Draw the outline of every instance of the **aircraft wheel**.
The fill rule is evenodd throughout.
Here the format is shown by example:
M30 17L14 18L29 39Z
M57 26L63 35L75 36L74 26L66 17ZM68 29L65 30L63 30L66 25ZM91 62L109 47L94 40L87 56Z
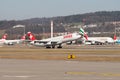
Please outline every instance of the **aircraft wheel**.
M62 48L62 46L58 46L57 48Z
M46 46L46 48L52 48L50 46Z
M54 44L52 47L53 48L55 48Z

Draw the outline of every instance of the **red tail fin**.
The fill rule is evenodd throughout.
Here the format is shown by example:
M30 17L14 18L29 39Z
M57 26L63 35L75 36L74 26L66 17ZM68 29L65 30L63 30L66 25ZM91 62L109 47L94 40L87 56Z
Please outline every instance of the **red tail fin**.
M117 40L117 38L115 34L113 39L115 40L113 41Z
M21 39L21 40L25 40L26 36L26 34L22 36Z
M36 40L35 36L30 32L28 32L27 35L29 36L30 40L33 40L31 41Z
M7 34L4 34L2 38L2 39L6 39L7 38Z
M84 38L85 36L86 40L88 40L88 36L85 32L84 34Z

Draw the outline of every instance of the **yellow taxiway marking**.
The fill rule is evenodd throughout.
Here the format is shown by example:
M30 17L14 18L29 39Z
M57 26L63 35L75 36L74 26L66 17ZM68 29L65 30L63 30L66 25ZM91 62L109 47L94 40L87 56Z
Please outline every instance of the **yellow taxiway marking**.
M66 74L75 75L92 75L101 76L105 76L108 77L106 76L111 77L120 77L120 73L108 73L110 72L105 73L93 72L65 72Z

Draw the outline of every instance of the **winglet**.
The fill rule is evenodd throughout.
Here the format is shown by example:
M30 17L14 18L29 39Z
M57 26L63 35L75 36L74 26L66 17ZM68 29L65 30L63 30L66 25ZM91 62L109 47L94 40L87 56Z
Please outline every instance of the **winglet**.
M86 40L88 40L88 36L85 32L84 34L84 38L85 36Z
M82 34L86 39L87 40L88 40L88 36L86 32L81 28L80 29L80 34Z
M81 27L80 30L80 34L84 35L84 31Z

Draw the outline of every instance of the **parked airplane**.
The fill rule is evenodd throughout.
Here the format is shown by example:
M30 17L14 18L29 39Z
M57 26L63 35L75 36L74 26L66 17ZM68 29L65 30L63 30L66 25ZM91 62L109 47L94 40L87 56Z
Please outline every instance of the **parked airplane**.
M71 33L66 35L54 37L48 38L49 39L36 40L34 36L31 32L28 32L28 35L30 39L31 40L33 41L29 43L36 46L43 46L47 48L52 48L50 47L55 48L56 45L58 45L57 49L58 48L62 48L62 44L68 42L76 40L83 37L84 35L84 31L81 27L80 29L80 32L79 33L75 32L77 33Z
M96 45L109 44L113 44L115 41L110 37L88 37L88 41L87 39L85 43L88 44Z
M25 36L24 34L21 38L21 39L9 40L4 40L4 44L8 45L12 45L22 43L25 39L26 34Z

